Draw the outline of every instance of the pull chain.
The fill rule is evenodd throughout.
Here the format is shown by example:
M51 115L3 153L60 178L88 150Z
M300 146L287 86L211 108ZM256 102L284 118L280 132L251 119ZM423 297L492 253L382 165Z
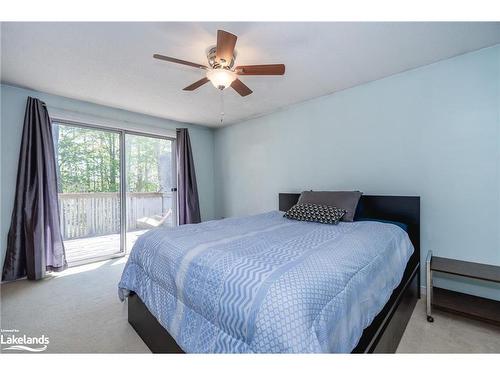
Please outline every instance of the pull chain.
M223 90L220 90L220 124L223 125L224 119L224 114L225 116L224 109L224 105Z

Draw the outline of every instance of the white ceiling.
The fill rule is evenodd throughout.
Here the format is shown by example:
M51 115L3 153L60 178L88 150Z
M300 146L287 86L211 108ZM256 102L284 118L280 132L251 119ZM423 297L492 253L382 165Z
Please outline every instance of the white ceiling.
M467 52L500 43L500 23L235 23L6 23L2 24L1 66L2 82L45 92L185 122L219 127L220 95L210 83L193 92L186 92L181 89L204 76L202 70L156 60L151 57L154 52L205 64L207 47L215 44L216 29L224 29L237 35L237 64L282 63L286 65L285 77L242 77L242 81L253 90L253 94L243 98L230 89L224 91L225 113L225 125L272 112L283 107Z

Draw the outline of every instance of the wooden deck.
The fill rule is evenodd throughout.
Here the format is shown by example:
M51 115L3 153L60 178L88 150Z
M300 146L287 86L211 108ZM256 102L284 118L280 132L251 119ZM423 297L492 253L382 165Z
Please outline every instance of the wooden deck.
M98 258L115 255L120 253L120 233L108 235L68 240L64 241L67 261L70 266L73 264L78 263L95 258ZM126 237L127 241L126 252L129 253L133 245L138 237L148 230L137 230L139 231L128 232Z

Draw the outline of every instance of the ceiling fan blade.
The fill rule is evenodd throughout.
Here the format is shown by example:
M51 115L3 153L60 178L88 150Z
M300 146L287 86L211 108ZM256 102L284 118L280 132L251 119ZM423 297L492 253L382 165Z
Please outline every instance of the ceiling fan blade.
M238 75L284 75L285 71L285 64L270 64L268 65L255 65L238 66L234 69Z
M231 63L234 53L237 38L238 37L230 33L222 30L218 30L217 33L216 60L222 65L225 66Z
M208 67L203 65L183 60L158 54L154 54L153 56L154 58L174 63L191 66L196 68L207 69L208 69Z
M243 82L238 79L236 79L231 83L231 87L236 91L243 97L248 95L252 93L252 90L246 86Z
M185 91L192 91L203 85L209 81L209 79L205 77L188 86L183 89Z

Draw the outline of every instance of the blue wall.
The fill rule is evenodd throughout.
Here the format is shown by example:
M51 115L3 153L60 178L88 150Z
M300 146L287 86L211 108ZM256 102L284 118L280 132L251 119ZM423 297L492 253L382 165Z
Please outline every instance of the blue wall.
M277 192L298 192L305 189L359 189L368 194L420 195L422 199L422 258L430 248L437 254L467 260L500 265L500 45L481 50L289 107L282 111L215 131L208 128L188 125L194 150L203 219L255 213L277 208ZM26 99L28 95L39 97L52 107L170 130L185 124L9 86L1 85L1 102L1 213L0 217L2 264L13 201L19 148ZM439 284L500 300L500 291L487 283L462 283L453 278L441 278Z
M497 45L296 105L272 114L218 130L215 137L216 213L218 217L249 214L276 209L278 192L297 192L308 189L325 190L359 189L368 194L420 195L421 199L422 258L429 249L442 256L500 265L500 126L499 117L500 45ZM500 290L487 283L464 284L448 278L437 281L452 288L500 299Z
M1 125L0 129L1 147L1 168L0 172L1 190L1 215L0 228L1 264L3 265L6 243L14 197L20 144L26 101L28 96L36 97L46 102L49 107L120 121L142 125L151 131L155 129L174 129L178 127L188 127L192 144L200 199L200 207L203 220L214 218L214 132L211 128L190 125L113 108L33 91L6 85L1 85L0 89L1 103Z

